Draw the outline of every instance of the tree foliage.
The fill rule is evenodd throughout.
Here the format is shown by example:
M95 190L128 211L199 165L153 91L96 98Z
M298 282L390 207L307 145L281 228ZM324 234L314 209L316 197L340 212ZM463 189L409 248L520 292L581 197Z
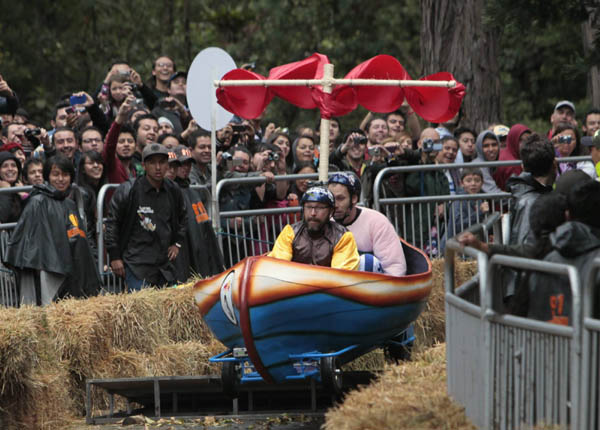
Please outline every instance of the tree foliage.
M0 72L19 95L25 108L40 122L47 123L54 104L62 94L82 89L94 91L102 81L114 59L126 59L146 80L150 79L153 60L162 53L173 57L179 69L186 69L199 51L210 46L218 46L229 52L238 64L255 61L258 73L266 74L274 66L302 59L315 52L326 54L335 65L335 75L341 77L360 62L378 54L389 54L397 57L413 78L423 76L420 48L421 34L420 1L359 0L258 0L243 2L228 0L131 0L127 2L112 0L50 1L12 2L0 0ZM499 48L500 77L502 82L502 119L508 123L547 117L554 102L561 98L570 98L578 102L585 98L586 73L592 59L584 55L579 22L586 16L578 0L487 0L484 24L500 33ZM313 125L319 114L300 110L283 102L273 101L266 115L281 124L292 127L302 122ZM342 120L346 128L357 124L364 111L359 110Z

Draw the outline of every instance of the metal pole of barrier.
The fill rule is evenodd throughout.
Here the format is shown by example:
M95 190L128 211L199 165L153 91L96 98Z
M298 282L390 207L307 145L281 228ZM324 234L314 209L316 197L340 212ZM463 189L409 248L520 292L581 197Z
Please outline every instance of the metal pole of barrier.
M458 253L477 259L479 267L479 283L486 282L486 274L488 263L488 258L486 254L472 247L462 247L456 239L451 238L446 243L444 264L445 280L446 337L447 347L447 380L448 392L463 404L469 416L476 425L480 426L485 423L485 404L480 387L484 390L490 382L489 367L485 348L462 341L463 334L462 329L470 329L471 335L475 335L473 341L481 342L481 336L485 334L481 327L483 316L482 308L457 297L458 292L455 283L455 258ZM475 233L481 226L475 226L468 230ZM477 281L473 279L469 283L476 286ZM482 385L479 379L480 374L484 380ZM464 363L465 359L473 360L468 363ZM477 290L481 295L481 284ZM473 301L480 303L481 297ZM477 374L472 375L474 368Z
M510 232L511 218L510 213L509 213L502 215L502 244L506 245L509 244L510 240Z
M104 223L103 212L105 197L108 190L117 187L121 184L104 184L101 188L98 194L96 205L97 205L97 214L96 227L97 239L98 261L98 273L100 274L104 273L104 253L105 249L104 242Z
M583 331L582 354L581 377L582 382L580 395L581 401L579 413L581 428L585 428L589 429L596 428L600 425L597 404L598 400L599 378L600 353L599 349L598 340L600 336L600 321L594 318L595 306L597 306L594 296L597 288L596 283L597 276L600 271L600 258L596 257L591 266L589 274L586 280L583 296Z
M492 319L512 321L513 326L520 325L524 328L538 327L543 331L565 335L571 338L570 365L570 379L569 383L571 428L579 429L581 375L580 371L582 322L581 313L581 281L576 268L570 265L549 262L502 255L496 255L491 258L486 272L488 279L482 280L481 284L483 291L482 312L484 320L486 336L485 347L487 351L487 365L490 372L486 372L486 389L485 424L486 428L494 428L492 404L494 400L494 394L493 385L490 380L491 368L493 361L491 346L492 329L491 325ZM492 296L495 285L494 271L500 266L511 267L511 268L567 276L569 280L572 297L572 328L560 326L539 321L510 316L499 317L497 312L492 309ZM546 410L552 410L551 404ZM547 402L552 399L546 397Z

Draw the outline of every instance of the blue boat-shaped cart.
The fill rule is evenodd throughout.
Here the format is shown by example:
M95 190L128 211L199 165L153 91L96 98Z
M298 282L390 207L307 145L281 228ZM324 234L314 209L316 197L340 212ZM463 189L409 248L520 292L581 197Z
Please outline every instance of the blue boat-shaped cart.
M432 284L431 263L422 251L402 241L408 269L406 276L396 277L375 273L343 270L284 261L264 256L249 257L219 275L198 282L195 286L196 301L209 328L228 349L210 360L223 363L222 375L225 391L233 391L238 383L262 380L269 383L280 383L290 380L314 378L333 393L341 391L341 374L339 367L378 347L388 346L397 351L400 345L412 341L412 324L425 306Z

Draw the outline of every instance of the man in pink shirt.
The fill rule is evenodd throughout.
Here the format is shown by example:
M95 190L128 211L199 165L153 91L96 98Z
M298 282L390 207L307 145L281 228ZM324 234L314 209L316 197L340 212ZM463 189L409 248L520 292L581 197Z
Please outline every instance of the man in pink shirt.
M393 226L387 218L379 212L368 208L356 207L361 193L361 184L356 176L348 172L337 172L329 178L328 187L335 197L335 211L333 217L337 222L345 226L354 236L361 258L361 268L365 257L371 254L380 262L384 273L394 276L402 276L406 274L406 262L401 243Z

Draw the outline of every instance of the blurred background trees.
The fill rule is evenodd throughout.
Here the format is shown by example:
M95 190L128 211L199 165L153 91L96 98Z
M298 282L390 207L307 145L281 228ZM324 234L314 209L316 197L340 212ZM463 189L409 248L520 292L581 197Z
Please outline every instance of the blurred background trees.
M150 79L153 59L163 53L173 57L179 69L187 69L198 52L209 46L218 46L229 52L238 65L255 61L257 73L266 74L271 67L302 59L316 51L328 55L336 70L335 75L341 77L360 62L378 54L394 55L414 78L446 69L467 85L466 118L470 125L480 127L490 122L523 122L540 131L545 131L555 101L566 98L576 102L579 119L595 98L598 107L600 86L592 67L598 63L596 0L466 0L462 2L447 0L370 1L346 0L257 0L250 2L223 0L131 0L127 2L104 0L11 2L0 0L0 72L19 95L23 105L39 122L47 123L54 104L62 94L82 89L93 91L102 81L111 63L118 58L128 61L146 80ZM319 113L301 110L280 101L273 101L265 116L290 129L301 123L315 125ZM341 120L346 129L356 124L365 112L360 109Z

